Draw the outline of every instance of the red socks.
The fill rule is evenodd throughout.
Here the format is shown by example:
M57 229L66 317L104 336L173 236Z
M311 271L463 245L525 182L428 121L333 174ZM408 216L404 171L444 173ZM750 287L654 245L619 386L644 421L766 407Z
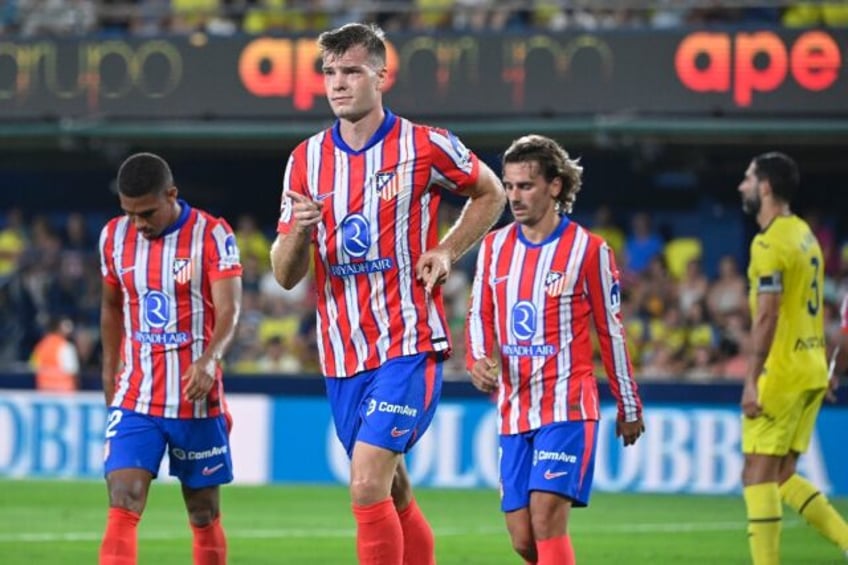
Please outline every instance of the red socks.
M100 565L137 565L137 526L140 519L140 515L124 509L114 507L109 509L105 534L100 549ZM200 527L191 525L194 539L193 547L194 565L226 565L226 539L221 525L220 516L206 526Z
M538 565L575 565L576 561L574 551L569 537L566 533L566 535L545 540L537 540L536 543L538 554Z
M398 512L402 528L404 548L403 565L435 565L435 546L433 532L414 498L407 508L402 511Z
M225 565L227 556L226 541L225 535L222 527L220 523L220 515L206 526L196 526L191 524L193 535L193 549L194 565Z
M353 512L357 525L357 552L360 565L402 565L404 554L404 540L401 520L390 497L371 505L362 506L353 504Z
M101 544L99 565L135 565L137 561L137 526L140 519L139 514L121 508L111 507L108 512L105 534Z

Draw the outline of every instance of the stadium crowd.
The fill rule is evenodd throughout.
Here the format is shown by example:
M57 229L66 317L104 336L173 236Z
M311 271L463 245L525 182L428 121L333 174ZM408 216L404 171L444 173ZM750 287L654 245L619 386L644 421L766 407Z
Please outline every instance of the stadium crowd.
M848 6L840 2L778 2L766 7L723 7L719 3L699 1L625 3L615 2L564 2L553 0L522 2L511 0L84 0L5 0L0 7L0 35L30 37L66 35L128 35L187 34L197 32L221 35L319 31L348 21L374 21L390 32L444 30L473 31L491 30L644 29L653 29L692 25L765 25L795 27L829 26L844 27L848 24Z
M616 253L622 273L622 304L632 361L641 379L688 381L743 378L749 354L749 312L745 274L736 249L728 251L718 266L701 264L703 244L697 237L675 237L653 226L646 213L630 214L626 227L619 224L610 208L600 207L588 226L607 240ZM21 210L12 209L0 221L0 331L13 339L4 339L0 348L0 369L25 370L37 343L56 320L67 319L75 324L69 338L75 346L82 372L99 373L100 272L97 251L97 224L79 212L53 218L42 214L27 218ZM229 374L318 374L318 355L315 338L315 301L309 277L289 292L278 286L270 270L269 253L273 226L259 226L253 216L243 215L233 220L244 267L243 311L237 337L226 359ZM815 228L827 261L825 293L826 329L831 347L839 333L839 300L848 290L848 242L840 242L829 220L809 213L804 216ZM443 288L456 351L448 365L448 378L464 379L464 324L475 259L475 252L465 255ZM441 225L448 226L460 209L450 203L442 206Z

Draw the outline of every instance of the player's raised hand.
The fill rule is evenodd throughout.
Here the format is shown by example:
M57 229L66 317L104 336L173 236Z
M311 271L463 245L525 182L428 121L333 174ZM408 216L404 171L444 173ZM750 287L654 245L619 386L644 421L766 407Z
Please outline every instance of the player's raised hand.
M186 400L192 402L200 400L206 397L214 384L217 365L214 360L201 357L188 368L182 379L184 385L184 389L183 393Z
M497 363L492 359L487 357L476 360L470 372L472 383L479 391L486 393L490 393L494 391L498 388L498 368Z
M755 382L750 380L746 380L743 389L742 397L740 402L742 409L744 415L749 418L757 418L762 412L762 407L759 402L757 387Z
M616 428L616 436L623 438L623 445L626 447L635 444L636 442L645 430L644 422L641 417L632 422L617 421Z
M416 279L424 284L427 292L431 294L434 287L445 282L451 271L451 257L449 251L437 247L427 251L421 255L415 267L416 275Z
M292 211L295 222L295 230L300 233L308 233L320 222L323 205L323 202L314 200L297 192L291 191L286 191L285 195L292 199Z

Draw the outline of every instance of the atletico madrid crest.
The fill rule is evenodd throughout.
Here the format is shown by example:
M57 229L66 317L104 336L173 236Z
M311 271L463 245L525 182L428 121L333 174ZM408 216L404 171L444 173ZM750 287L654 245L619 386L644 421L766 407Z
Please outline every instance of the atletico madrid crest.
M549 271L545 279L546 292L549 296L554 297L560 296L564 292L568 282L568 278L564 272Z
M191 280L192 272L192 261L189 259L176 259L174 263L172 271L175 281L179 284L184 284Z
M398 178L394 171L382 171L374 174L374 180L377 190L384 201L388 201L395 197L400 190L400 186Z

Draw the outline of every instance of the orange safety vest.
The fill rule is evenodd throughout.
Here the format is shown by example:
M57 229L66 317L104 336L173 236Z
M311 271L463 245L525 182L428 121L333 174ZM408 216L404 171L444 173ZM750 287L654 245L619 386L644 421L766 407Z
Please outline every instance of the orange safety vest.
M68 345L68 341L59 334L47 334L36 346L33 353L35 369L35 380L37 389L43 391L52 391L69 392L77 389L76 376L68 372L62 367L61 358L61 351Z

